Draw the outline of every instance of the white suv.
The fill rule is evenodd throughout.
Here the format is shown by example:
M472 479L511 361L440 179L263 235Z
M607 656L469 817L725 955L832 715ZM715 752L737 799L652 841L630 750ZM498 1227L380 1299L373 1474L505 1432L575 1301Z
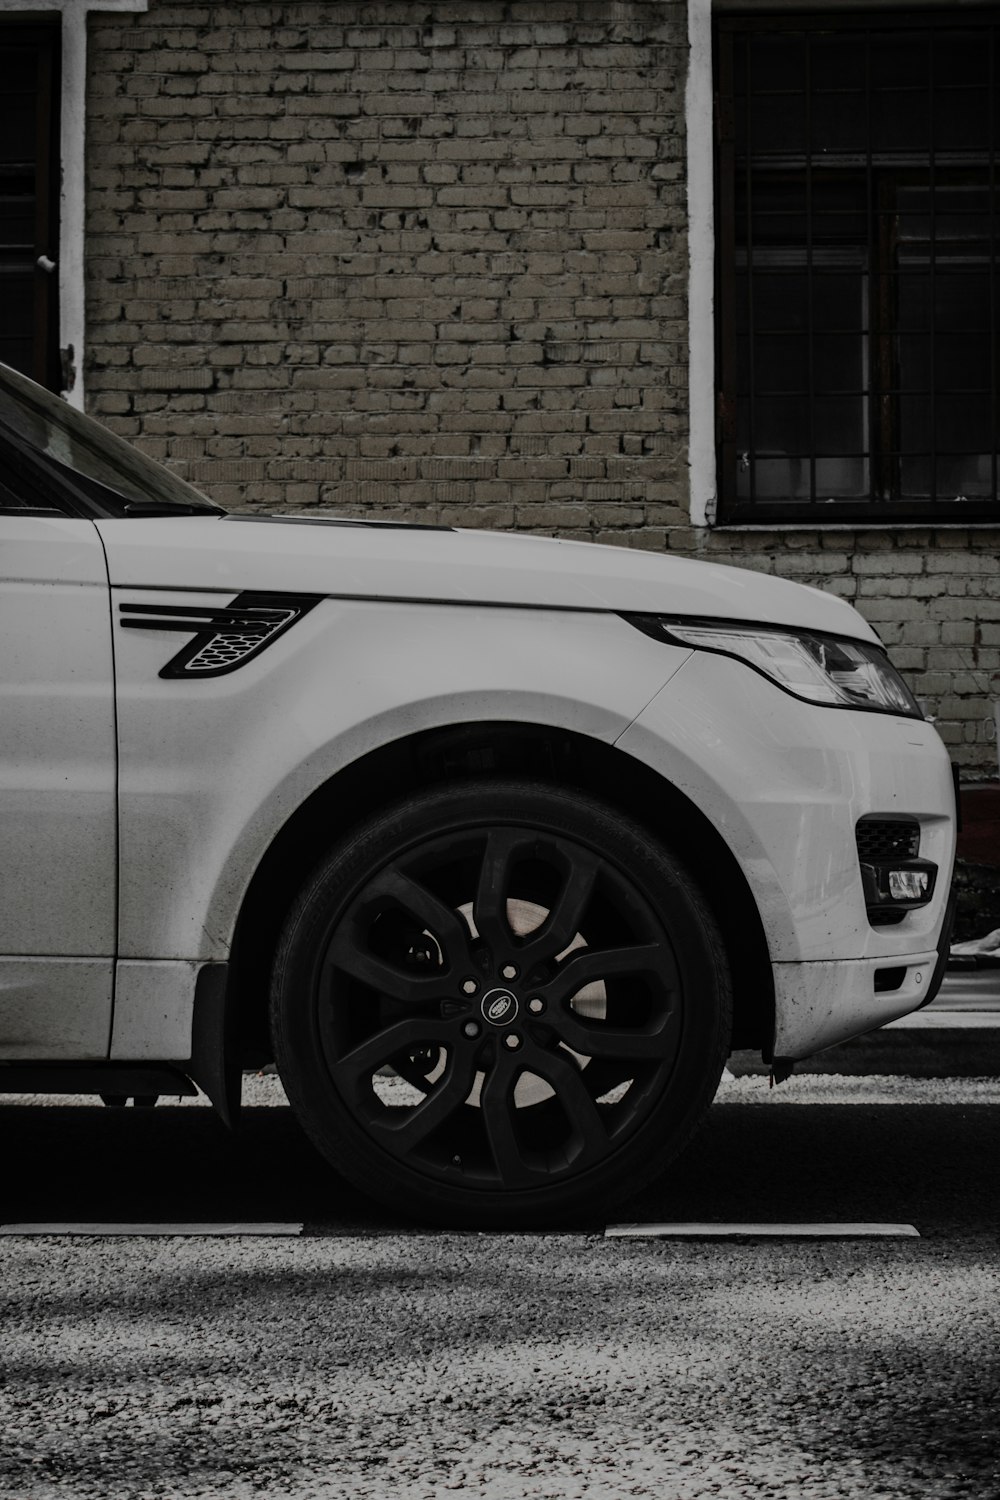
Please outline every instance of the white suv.
M635 1191L680 1148L709 1104L730 1048L759 1047L780 1080L796 1060L925 1004L939 982L955 841L954 785L944 748L863 619L840 599L753 572L621 549L430 527L225 514L164 469L23 378L0 366L0 541L3 650L0 767L5 856L0 871L0 1089L92 1092L113 1100L203 1089L226 1119L237 1117L241 1070L274 1058L295 1113L331 1163L366 1191L421 1218L488 1224L547 1223Z

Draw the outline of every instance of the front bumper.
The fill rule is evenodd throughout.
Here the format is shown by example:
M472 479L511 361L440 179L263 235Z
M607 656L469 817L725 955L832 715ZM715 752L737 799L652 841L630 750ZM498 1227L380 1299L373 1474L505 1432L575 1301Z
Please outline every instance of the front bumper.
M955 850L955 798L950 764L941 740L930 723L876 713L825 708L803 703L738 662L696 651L619 741L619 746L644 761L690 798L719 832L740 865L759 909L774 974L776 1008L775 1057L798 1059L919 1008L932 986L946 918ZM858 820L870 816L911 816L920 826L919 854L938 868L932 900L890 925L872 925L866 905L856 835Z
M922 1006L933 996L933 985L938 956L935 950L888 966L883 960L864 959L773 965L776 1021L773 1058L777 1072L782 1061L797 1061L818 1051L881 1026ZM877 976L890 974L894 987L887 992L876 989Z

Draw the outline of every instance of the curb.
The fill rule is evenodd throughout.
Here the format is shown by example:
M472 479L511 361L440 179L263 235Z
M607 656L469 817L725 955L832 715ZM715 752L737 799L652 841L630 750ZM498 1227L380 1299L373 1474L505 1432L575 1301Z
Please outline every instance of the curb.
M977 1017L974 1024L955 1022L955 1012L943 1014L929 1025L889 1024L881 1029L827 1049L796 1065L794 1076L817 1074L900 1076L914 1078L1000 1078L1000 1017ZM735 1077L770 1074L770 1069L757 1052L733 1052L726 1065Z

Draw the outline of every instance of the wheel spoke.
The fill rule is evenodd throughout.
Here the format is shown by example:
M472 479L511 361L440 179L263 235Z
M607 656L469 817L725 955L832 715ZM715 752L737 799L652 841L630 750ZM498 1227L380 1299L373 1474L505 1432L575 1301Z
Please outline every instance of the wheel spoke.
M567 948L581 928L588 903L593 893L600 867L600 861L595 857L581 852L576 854L560 895L542 926L530 938L521 951L521 961L526 969L544 957L552 958Z
M510 948L513 938L507 918L506 904L513 858L517 850L525 845L526 838L523 831L514 829L498 829L490 831L482 861L478 885L473 904L473 918L480 937L497 953Z
M508 1066L498 1065L488 1072L480 1094L480 1105L489 1143L503 1186L509 1189L524 1187L539 1181L542 1174L532 1171L523 1159L514 1129L514 1088L517 1076Z
M555 1090L559 1102L581 1145L581 1155L573 1161L575 1168L600 1158L608 1151L609 1139L599 1108L590 1093L583 1073L572 1058L559 1052L537 1053L532 1059L531 1070L546 1080Z
M324 987L328 989L331 969L342 971L370 986L382 995L402 1003L425 1003L435 1000L447 991L451 970L439 969L427 974L408 974L397 969L387 961L361 948L354 939L349 928L345 926L338 931L328 947L324 963Z
M653 943L606 950L578 949L559 966L557 973L544 989L551 1004L559 1006L568 1000L588 983L620 976L644 974L664 977L664 970L672 975L673 963L668 951L662 944Z
M418 921L437 938L445 955L446 968L455 969L459 964L468 965L470 934L466 924L458 912L441 900L428 888L393 866L386 870L365 888L363 899L366 907L386 899L393 902Z
M429 1091L423 1101L408 1110L398 1124L383 1116L372 1123L381 1140L395 1155L404 1156L415 1150L427 1136L463 1105L471 1091L476 1071L475 1057L471 1050L463 1049L460 1055L451 1049L444 1075Z
M573 1015L561 1015L555 1025L562 1040L575 1051L592 1058L606 1060L661 1060L673 1054L679 1040L679 1019L676 1011L670 1011L655 1028L621 1030L601 1022L586 1022Z
M414 1017L402 1020L374 1034L345 1054L332 1066L331 1071L338 1079L354 1081L361 1077L367 1078L378 1068L388 1063L401 1052L427 1043L442 1043L453 1037L453 1029L445 1021Z

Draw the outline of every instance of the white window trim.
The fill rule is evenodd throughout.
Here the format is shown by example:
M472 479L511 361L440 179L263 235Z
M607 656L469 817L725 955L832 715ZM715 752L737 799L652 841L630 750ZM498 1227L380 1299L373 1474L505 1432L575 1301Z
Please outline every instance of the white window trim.
M81 411L84 404L83 356L85 333L85 170L87 55L87 17L90 12L144 12L149 0L34 0L30 5L21 0L0 0L0 15L23 16L26 24L44 14L57 13L61 16L61 70L59 250L58 255L59 297L59 342L64 354L63 367L69 372L64 397Z
M687 159L689 382L689 453L690 519L693 527L713 526L717 513L715 357L714 304L715 282L712 0L688 0L689 61L685 100Z

